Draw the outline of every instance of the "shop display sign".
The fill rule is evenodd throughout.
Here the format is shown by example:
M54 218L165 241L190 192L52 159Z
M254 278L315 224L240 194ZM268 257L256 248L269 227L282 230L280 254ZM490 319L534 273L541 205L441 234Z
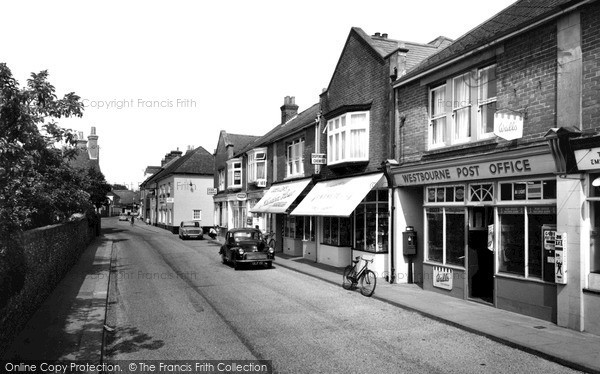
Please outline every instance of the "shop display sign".
M452 269L435 266L433 268L433 286L439 288L448 290L452 290L453 286L453 273Z
M494 115L494 134L506 140L513 140L522 138L523 134L523 117L519 115L496 112Z
M574 152L577 165L579 170L587 170L600 169L600 148L593 148L589 149L575 150Z
M567 236L566 232L561 234L556 234L555 239L555 283L560 284L567 284Z
M494 224L490 224L492 225L488 225L488 235L487 246L488 250L492 251L493 253L494 249Z
M314 165L325 165L326 163L326 154L322 153L312 153L311 156L311 164Z

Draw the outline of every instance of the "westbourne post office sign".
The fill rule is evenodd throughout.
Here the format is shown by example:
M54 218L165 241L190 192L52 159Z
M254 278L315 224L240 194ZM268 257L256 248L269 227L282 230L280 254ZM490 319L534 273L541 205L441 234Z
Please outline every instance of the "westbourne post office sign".
M531 175L550 173L554 172L555 166L551 155L533 155L531 156L486 162L478 162L459 164L453 166L449 166L396 173L394 176L397 186L402 186L419 185L435 183L459 182L482 179L491 179L509 177L519 177Z

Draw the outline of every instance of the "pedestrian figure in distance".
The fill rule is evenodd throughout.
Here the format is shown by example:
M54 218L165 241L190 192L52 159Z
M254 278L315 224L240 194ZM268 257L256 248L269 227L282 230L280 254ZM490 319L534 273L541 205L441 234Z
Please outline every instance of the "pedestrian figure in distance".
M216 227L218 226L214 225L216 226L210 228L209 233L209 237L214 240L217 236L217 232Z
M134 216L131 216L131 220L130 220L132 227L134 224Z

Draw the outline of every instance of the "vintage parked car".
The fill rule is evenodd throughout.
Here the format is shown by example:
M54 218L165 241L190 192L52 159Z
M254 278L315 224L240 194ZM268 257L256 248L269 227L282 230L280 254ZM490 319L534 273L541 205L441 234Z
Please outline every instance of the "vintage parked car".
M118 221L119 220L120 221L129 221L129 216L128 216L125 214L121 214L120 213Z
M269 247L265 241L261 231L257 229L249 228L235 228L228 231L225 237L225 243L222 245L219 253L223 263L232 263L235 269L238 270L242 264L259 265L263 265L270 268L275 258L274 249Z
M181 221L179 229L179 238L184 239L196 238L203 239L203 230L198 221Z

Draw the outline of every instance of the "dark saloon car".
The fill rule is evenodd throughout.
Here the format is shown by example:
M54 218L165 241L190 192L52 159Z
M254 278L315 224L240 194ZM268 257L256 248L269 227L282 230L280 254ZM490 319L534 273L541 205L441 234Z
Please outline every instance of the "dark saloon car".
M275 257L273 248L268 247L260 230L251 228L236 228L228 231L225 237L225 242L222 246L219 253L223 263L232 263L237 271L242 264L263 265L267 267L271 267Z
M180 223L179 232L179 237L182 239L189 239L194 238L203 239L203 230L198 221L184 221Z

